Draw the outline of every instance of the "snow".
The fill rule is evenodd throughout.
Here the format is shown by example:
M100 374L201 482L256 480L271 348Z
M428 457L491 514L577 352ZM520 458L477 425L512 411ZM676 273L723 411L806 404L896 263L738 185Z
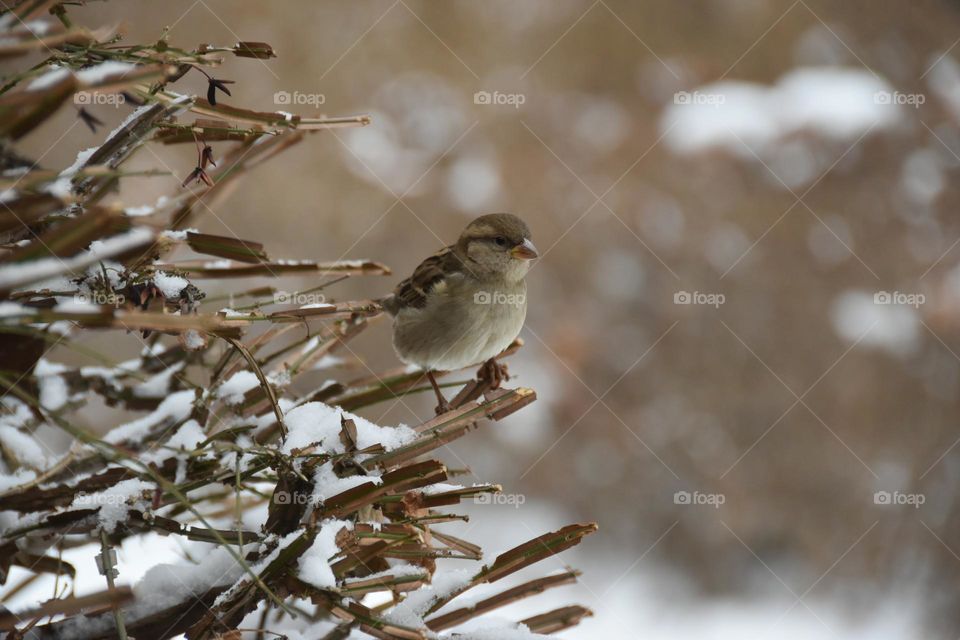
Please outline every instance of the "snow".
M0 318L7 317L11 317L32 314L36 311L23 306L17 303L5 301L0 303Z
M36 37L41 37L51 32L52 23L41 20L31 20L21 24Z
M558 636L571 639L622 638L624 629L643 629L645 640L735 640L776 637L786 640L887 640L928 637L922 630L922 609L906 583L898 582L889 587L896 592L885 598L853 583L839 586L845 593L810 593L803 606L758 564L758 572L765 574L764 593L740 597L708 597L694 587L679 589L677 576L648 557L625 576L624 558L613 549L592 551L581 544L540 569L560 568L565 562L589 570L584 582L546 592L441 634L440 638L497 638L486 634L518 632L505 622L497 626L497 618L519 619L577 602L593 607L597 614ZM133 584L137 601L124 613L128 621L175 605L214 586L227 586L244 575L224 549L204 543L183 541L180 537L148 534L124 540L118 551L120 584ZM444 530L503 550L525 540L525 533L503 525L505 518L517 518L506 506L495 518L472 518L469 523L448 523ZM569 521L571 514L560 507L533 508L527 503L522 520L534 531L552 530ZM49 598L55 578L45 575L3 604L15 612ZM270 628L292 639L313 640L322 636L320 624L301 617L271 624ZM491 585L479 585L447 606L457 609L469 594L485 597L540 574L515 575ZM97 627L107 634L114 626L111 616L70 624L73 631L63 637L79 639L95 636ZM64 550L64 560L78 567L93 567L93 557L99 550L94 544ZM77 596L103 590L104 580L93 568L77 575ZM387 571L392 574L421 573L423 569L400 564ZM862 615L854 604L861 596L876 605ZM15 584L29 573L14 566L7 584ZM614 585L598 602L594 584ZM252 613L241 626L255 629L259 611ZM183 552L200 561L197 565L178 558ZM468 508L487 511L498 507L485 505ZM454 561L439 561L439 567L454 565ZM0 491L6 478L0 475ZM32 475L24 473L23 483ZM246 545L244 553L256 546Z
M150 377L148 380L134 387L133 392L136 397L145 398L162 398L166 396L170 389L170 384L171 378L181 371L186 366L186 362L179 362Z
M21 467L11 474L0 473L0 494L9 490L32 481L36 479L37 475L33 470Z
M335 263L346 268L360 269L366 264L370 262L370 260L358 259L353 260L340 260Z
M49 193L61 199L67 199L72 195L73 185L72 179L88 162L90 158L100 147L90 147L79 152L74 161L69 167L60 172L56 181L46 186L44 190Z
M0 423L18 429L25 427L33 420L34 416L29 406L21 400L10 395L0 398L0 406L4 410L0 417Z
M66 382L62 376L55 375L43 376L38 376L38 381L40 389L39 398L40 404L46 409L52 411L58 410L66 404L69 398L69 390Z
M38 377L57 375L67 372L69 370L67 366L61 363L53 362L45 358L40 358L37 362L34 369L34 375Z
M336 580L328 560L341 552L336 542L336 534L344 528L352 529L352 523L344 520L330 519L322 522L311 547L300 557L298 574L301 579L311 585L320 589L336 587Z
M49 459L46 453L36 439L14 427L6 424L0 424L0 446L3 450L4 456L12 458L21 464L37 470L45 469L49 463Z
M191 389L172 393L152 412L146 416L119 426L107 433L104 437L105 441L112 444L118 444L125 441L135 440L144 438L151 428L166 421L177 423L187 418L192 410L195 394Z
M160 290L166 298L174 299L179 298L183 289L188 286L189 282L184 278L179 276L168 274L162 271L157 271L153 276L153 282Z
M89 267L86 273L89 278L100 278L105 275L110 285L115 288L123 288L127 282L122 276L127 268L124 265L118 262L110 260L103 260ZM88 284L84 283L81 285L89 288ZM68 278L66 282L72 282Z
M46 324L46 330L53 335L68 336L73 330L74 324L68 321L57 321L52 323Z
M167 349L161 342L157 342L150 345L144 344L140 354L143 357L159 356L161 354Z
M192 351L198 350L204 348L206 345L206 339L202 334L195 330L192 329L187 331L183 334L184 340L184 345L187 350Z
M192 565L159 565L151 569L137 585L134 589L141 607L149 603L149 610L156 611L182 602L183 594L185 590L197 595L214 586L223 586L236 580L243 571L226 549L215 547L209 553L202 555L199 563Z
M273 371L267 374L266 377L267 381L273 386L277 388L283 388L289 386L292 380L289 370L283 369L284 370Z
M462 485L445 483L435 483L419 489L425 494L430 495L460 490L466 488Z
M158 465L173 457L177 457L178 466L175 481L178 485L185 481L187 468L187 455L193 452L207 437L202 428L196 420L191 419L179 427L175 433L160 446L154 447L142 455L144 462Z
M336 367L344 363L344 359L337 356L332 355L328 353L323 355L311 368L311 370L323 370ZM305 347L303 351L304 353L309 351L309 349Z
M385 570L367 575L362 578L365 580L380 578L391 576L399 577L402 576L414 576L412 575L424 576L428 574L427 569L420 566L408 564L396 564ZM378 523L367 523L373 525Z
M81 168L85 166L89 159L100 147L90 147L78 153L72 165L62 171L59 175L60 178L69 178L74 176Z
M84 366L79 369L80 375L85 378L99 378L113 387L119 390L122 386L117 379L119 377L125 377L139 370L141 362L139 358L135 358L118 364L113 367L91 366Z
M103 529L112 533L120 522L126 519L130 509L135 507L140 510L145 510L150 504L150 499L144 495L154 492L154 484L135 478L121 481L115 485L103 491L91 494L78 494L68 508L72 510L99 507L98 522Z
M199 233L198 229L194 228L184 228L186 229L172 230L166 230L161 233L161 237L167 239L178 241L184 241L189 233ZM159 200L158 205L159 207Z
M246 318L254 315L254 312L244 312L238 311L228 308L221 308L218 313L222 314L228 318Z
M283 549L287 547L300 537L304 532L296 529L278 540L271 552L250 567L250 571L255 574L259 574L277 558ZM246 582L249 578L249 573L244 572L234 581L234 585L219 595L214 602L214 606L218 606L230 598L236 591L238 587ZM259 545L262 550L269 542L276 541L276 536L270 536Z
M272 408L261 414L254 417L256 431L262 429L276 421L276 416ZM281 410L281 414L285 415L287 411L296 406L297 403L289 398L281 397L278 400L278 404Z
M219 465L223 468L238 469L241 474L248 470L255 457L253 453L245 453L240 456L239 461L237 459L237 451L230 451L221 456ZM243 446L247 447L251 446L252 442L243 438L239 438L237 442L238 446Z
M111 60L86 69L81 69L74 74L79 81L87 85L96 85L114 75L122 75L138 66L129 62L119 62ZM27 91L40 91L56 84L71 74L70 70L63 67L55 67L51 66L47 72L27 85Z
M750 153L744 143L759 153L801 131L808 130L825 138L852 141L873 127L889 127L898 121L902 107L895 104L884 104L876 96L893 91L888 83L865 70L828 67L808 67L791 70L772 86L748 82L724 81L700 87L689 93L688 102L671 104L660 119L665 141L676 153L692 153L719 147L746 158Z
M397 624L416 628L423 626L423 616L436 601L457 592L467 585L476 572L469 569L462 569L449 571L438 571L434 574L432 583L424 586L417 590L409 592L404 600L394 608L385 614L384 618Z
M284 421L288 430L288 435L282 446L282 451L286 453L315 444L323 451L331 453L345 453L345 447L340 440L341 417L353 420L357 428L357 446L361 449L380 443L389 451L404 445L415 439L417 435L413 430L403 425L394 428L378 426L361 417L320 402L310 402L295 408L285 415Z
M183 424L177 431L165 444L168 447L188 452L196 449L207 437L202 428L197 421L191 419Z
M61 200L65 200L71 196L73 184L70 178L64 178L62 177L49 184L44 189L44 191L61 199Z
M154 237L154 231L145 227L136 227L127 232L107 239L92 242L88 250L67 258L45 258L22 263L11 264L0 267L0 289L13 289L24 284L41 280L60 274L70 272L77 273L81 272L91 265L151 241Z
M27 91L40 91L56 84L66 78L71 73L68 69L60 67L48 66L48 72L34 79L26 88Z
M138 206L129 206L124 209L124 214L130 217L138 217L151 215L156 211L156 207L152 205L142 205Z
M59 299L53 310L64 313L99 313L101 310L100 306L87 300L78 298Z
M152 105L148 103L136 109L132 112L114 129L110 133L107 137L107 141L113 138L130 124L140 118L142 114L152 108ZM183 101L179 97L173 104ZM158 206L161 199L164 200L167 196L162 196L158 202Z
M209 551L196 555L198 561L194 564L182 563L165 563L152 566L133 588L135 599L134 603L123 610L127 621L138 620L182 603L186 594L201 596L212 588L225 586L234 582L242 575L243 569L223 547L208 547ZM58 640L80 640L105 633L115 626L112 615L86 618L79 616L70 620ZM155 543L169 545L168 539L158 538ZM102 588L103 576L98 576L98 588ZM121 577L126 574L121 566Z
M457 633L456 638L459 640L525 640L550 638L550 636L532 633L527 626L517 623L510 623L509 626L485 626L461 633ZM490 624L488 620L484 624Z
M79 70L76 73L77 78L82 82L86 84L96 85L116 75L124 76L127 72L136 68L136 64L116 61L107 61L95 66Z
M254 372L242 370L233 375L221 385L217 392L217 397L224 400L228 405L238 405L242 403L245 393L259 385L259 379Z
M338 477L333 469L333 462L327 462L318 467L314 475L314 487L312 495L312 502L319 505L331 497L368 482L380 483L380 478L376 476L357 475L344 477Z

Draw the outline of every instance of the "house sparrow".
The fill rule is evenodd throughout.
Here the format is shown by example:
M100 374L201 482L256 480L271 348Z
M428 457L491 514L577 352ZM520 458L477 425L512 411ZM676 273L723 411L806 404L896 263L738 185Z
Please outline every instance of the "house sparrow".
M522 328L526 313L526 286L524 279L532 259L539 257L527 226L519 217L505 213L479 216L467 226L455 244L447 247L423 261L409 278L399 283L391 296L380 301L384 309L393 317L393 344L400 359L405 363L417 365L424 370L438 398L437 413L446 412L449 408L432 372L453 370L484 362L479 374L489 380L495 389L506 376L505 367L494 358L513 342Z

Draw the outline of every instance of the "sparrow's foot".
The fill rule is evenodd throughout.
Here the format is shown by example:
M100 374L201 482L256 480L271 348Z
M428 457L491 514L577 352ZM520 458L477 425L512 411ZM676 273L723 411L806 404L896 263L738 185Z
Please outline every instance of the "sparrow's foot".
M435 409L436 414L439 415L445 413L451 409L450 404L443 395L436 381L432 371L428 371L426 374L434 390L438 400L438 405Z
M510 377L508 373L507 365L498 361L494 358L492 358L483 364L477 372L478 380L490 382L490 389L495 389L499 388L502 382L509 380Z

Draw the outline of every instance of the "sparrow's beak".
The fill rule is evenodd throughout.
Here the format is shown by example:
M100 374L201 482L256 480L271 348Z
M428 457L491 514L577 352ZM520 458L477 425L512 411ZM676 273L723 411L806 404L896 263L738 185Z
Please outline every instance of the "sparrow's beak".
M515 246L510 252L513 257L524 260L531 260L539 257L538 251L532 242L528 239L524 239L522 243Z

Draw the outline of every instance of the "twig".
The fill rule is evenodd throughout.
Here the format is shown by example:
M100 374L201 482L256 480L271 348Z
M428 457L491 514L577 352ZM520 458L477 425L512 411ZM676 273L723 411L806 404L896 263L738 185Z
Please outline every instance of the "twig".
M118 574L115 564L116 555L109 543L107 534L104 528L100 530L101 552L99 558L100 572L105 576L109 590L115 590L115 585L114 581ZM118 607L113 609L113 613L118 635L121 640L127 640L127 635L123 617L122 610Z

